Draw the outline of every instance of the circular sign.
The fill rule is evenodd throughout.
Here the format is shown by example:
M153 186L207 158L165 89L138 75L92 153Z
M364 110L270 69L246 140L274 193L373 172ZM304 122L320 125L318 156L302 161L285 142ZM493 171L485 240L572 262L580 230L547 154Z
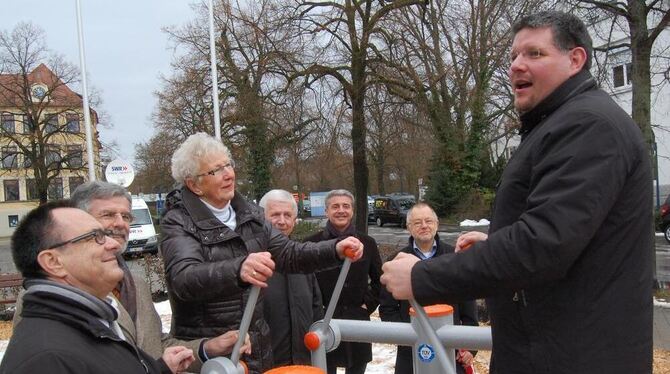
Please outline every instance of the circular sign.
M432 346L427 344L422 344L417 348L417 353L419 358L422 362L427 363L431 362L435 357L435 352Z
M127 187L131 184L134 179L135 174L132 165L128 162L124 160L120 159L115 159L107 165L105 172L105 177L108 182L117 184L123 187Z

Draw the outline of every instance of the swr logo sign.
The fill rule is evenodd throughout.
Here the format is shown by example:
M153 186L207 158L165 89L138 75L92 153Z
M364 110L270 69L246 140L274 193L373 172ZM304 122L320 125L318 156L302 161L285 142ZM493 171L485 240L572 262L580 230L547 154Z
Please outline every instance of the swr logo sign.
M128 170L128 167L126 166L112 166L111 169L112 172L124 172Z

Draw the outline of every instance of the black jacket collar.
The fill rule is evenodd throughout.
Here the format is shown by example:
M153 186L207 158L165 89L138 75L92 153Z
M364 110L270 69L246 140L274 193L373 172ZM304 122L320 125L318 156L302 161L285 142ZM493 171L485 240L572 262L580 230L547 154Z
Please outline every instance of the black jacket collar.
M114 340L119 340L115 333L101 323L101 319L111 322L117 319L117 312L110 304L76 288L44 279L30 279L25 282L27 289L25 294L22 314L22 318L42 318L60 321L81 330L86 331L97 337L105 336Z
M521 125L519 132L523 139L540 123L566 102L575 96L586 91L597 88L596 82L588 70L583 70L567 80L542 101L531 110L520 115Z

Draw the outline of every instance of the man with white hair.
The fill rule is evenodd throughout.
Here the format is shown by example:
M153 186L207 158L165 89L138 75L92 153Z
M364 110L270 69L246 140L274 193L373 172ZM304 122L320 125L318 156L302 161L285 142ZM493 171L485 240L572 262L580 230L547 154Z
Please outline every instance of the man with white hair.
M319 243L299 243L291 240L265 220L262 210L235 192L235 167L229 151L220 140L204 133L198 133L190 136L174 153L172 159L172 177L184 186L168 194L165 213L161 222L161 249L165 265L169 296L173 312L172 331L177 338L188 340L198 337L214 336L239 327L243 311L252 286L267 287L267 281L276 269L287 273L306 272L338 265L343 257L345 248L352 248L355 262L363 255L363 244L354 237ZM253 351L245 360L251 373L261 373L273 367L270 333L263 311L263 300L259 299L249 330Z
M311 354L304 344L304 336L313 322L323 317L323 308L321 296L317 280L313 273L305 274L285 274L277 271L268 281L268 286L264 296L265 314L270 330L272 341L273 358L275 366L297 365L306 365L311 363ZM290 236L296 223L298 208L295 200L289 192L281 189L275 189L266 193L261 199L259 204L264 210L265 218L276 228L283 232L286 236Z

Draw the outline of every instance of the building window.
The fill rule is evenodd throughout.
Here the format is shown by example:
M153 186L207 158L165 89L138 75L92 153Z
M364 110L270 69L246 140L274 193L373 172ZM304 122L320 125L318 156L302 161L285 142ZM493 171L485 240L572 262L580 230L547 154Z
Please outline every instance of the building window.
M14 116L11 114L2 114L0 121L4 133L9 134L13 134L15 133L15 129Z
M55 144L48 144L46 150L45 161L47 166L48 166L54 163L60 163L61 159L59 146Z
M23 134L32 134L35 127L31 120L29 116L22 116L23 118L22 123L23 121Z
M63 187L62 178L53 178L50 182L48 188L48 199L52 200L61 199L63 198Z
M67 145L66 161L70 168L80 168L82 165L82 145Z
M45 126L45 132L48 134L54 133L54 132L58 131L58 116L56 115L50 115L47 120Z
M69 188L70 198L76 188L84 183L84 178L82 177L69 177Z
M32 167L32 158L28 157L30 156L26 154L23 154L23 168L27 169Z
M631 79L632 75L632 63L628 63L626 64L618 65L612 68L613 75L613 79L614 87L621 87L626 85L630 85L632 81Z
M2 166L3 169L16 169L18 166L18 155L16 146L4 146L1 148Z
M18 201L19 199L19 181L17 180L5 180L3 181L4 189L5 201Z
M8 215L8 225L10 228L17 227L18 225L19 220L19 216L17 215Z
M80 133L80 119L78 114L67 114L66 117L66 132L71 133Z
M36 180L34 179L26 179L26 183L27 199L30 200L38 200L39 196L37 191Z

